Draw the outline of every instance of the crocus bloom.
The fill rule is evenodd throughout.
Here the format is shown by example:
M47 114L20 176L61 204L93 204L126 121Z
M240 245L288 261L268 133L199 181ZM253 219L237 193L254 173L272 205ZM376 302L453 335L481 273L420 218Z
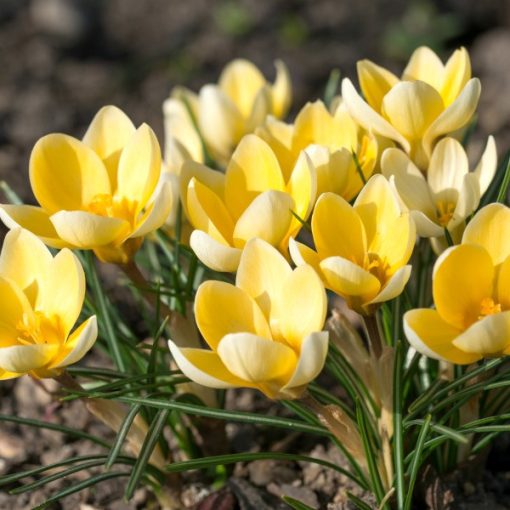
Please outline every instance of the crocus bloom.
M0 379L7 379L29 374L35 377L52 377L59 374L63 368L80 360L95 342L97 335L96 316L90 317L71 333L81 311L85 294L85 276L79 261L71 251L63 249L54 257L41 241L28 231L17 228L7 233L0 256L0 294L1 306Z
M458 364L469 364L485 357L492 357L510 354L510 236L510 209L504 205L495 203L482 208L473 218L465 229L461 244L447 249L436 261L433 273L433 296L435 309L428 308L411 310L404 315L404 330L411 345L424 355Z
M197 383L214 388L252 387L258 389L271 398L295 398L300 396L307 384L317 376L323 367L328 348L328 332L322 332L327 309L327 301L324 286L312 267L305 266L292 270L283 256L269 244L259 239L251 239L243 252L235 285L218 281L206 281L198 289L195 302L195 314L198 327L210 349L180 348L170 340L169 346L176 362L184 374Z
M465 219L475 211L482 196L493 179L497 164L497 156L495 143L493 137L489 137L486 148L476 168L470 173L467 156L462 146L457 140L447 137L438 142L433 151L425 177L404 152L395 148L389 148L384 152L381 162L382 172L394 186L406 208L408 208L416 224L418 236L427 237L443 237L445 228L452 232L464 223Z
M258 236L279 249L283 253L287 252L289 238L297 233L303 224L293 214L306 221L311 212L316 194L316 182L315 171L306 154L302 153L287 180L283 174L277 159L270 147L260 138L255 135L247 135L239 144L224 174L193 162L184 163L181 178L181 194L185 211L195 229L190 238L190 245L201 261L213 270L230 272L237 270L242 250L247 241Z
M258 68L252 63L243 59L236 59L229 63L222 71L218 84L208 84L202 87L198 96L191 91L180 88L173 93L173 97L180 99L186 103L189 110L194 116L202 137L212 157L221 164L226 164L235 148L243 136L254 131L256 127L262 124L268 113L280 119L286 115L290 106L292 93L289 73L284 63L278 60L275 64L277 73L274 84L268 83ZM182 132L179 127L174 132L179 131L177 138L182 142Z
M471 68L468 54L464 48L455 51L445 66L433 51L426 47L420 47L413 54L400 80L389 71L367 60L358 62L358 76L366 103L356 91L349 79L344 79L342 83L342 95L350 113L360 125L399 144L404 149L419 168L426 169L434 144L441 136L453 133L466 126L470 121L476 108L481 90L479 80L471 77Z
M355 197L374 170L377 158L378 146L375 137L361 129L354 121L342 103L338 101L333 114L329 112L321 101L306 104L297 116L293 125L286 124L271 117L267 118L265 124L256 130L256 134L266 140L277 156L284 174L291 171L302 150L306 151L316 169L317 177L317 195L327 191L334 192L349 200ZM355 152L363 174L363 179L360 175L354 160L353 151Z
M160 227L172 209L170 183L162 183L155 194L161 170L161 156L158 142L152 130L144 123L137 130L128 117L116 107L108 106L101 109L94 118L82 141L64 134L50 134L40 139L33 148L30 160L30 180L33 192L41 207L22 205L1 205L0 217L9 228L20 226L31 231L52 247L67 247L93 250L100 259L108 262L127 263L140 246L144 236Z
M406 264L412 253L416 239L415 226L409 214L401 211L398 201L386 179L381 175L374 175L359 194L353 207L344 199L333 193L324 193L318 199L312 217L312 230L316 251L292 239L289 246L292 258L297 265L311 264L322 278L326 286L344 298L350 308L364 315L370 315L380 303L392 299L401 293L410 276L411 266Z

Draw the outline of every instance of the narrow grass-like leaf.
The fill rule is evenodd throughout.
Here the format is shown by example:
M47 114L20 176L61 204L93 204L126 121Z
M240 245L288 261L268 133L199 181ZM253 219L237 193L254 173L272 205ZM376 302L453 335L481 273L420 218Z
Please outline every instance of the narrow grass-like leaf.
M285 503L295 510L316 510L301 501L296 499L289 496L283 496L282 499Z
M347 494L349 501L353 503L358 510L374 510L370 506L352 493L348 491L347 490Z
M506 203L507 200L508 188L510 184L510 155L508 158L506 167L502 182L498 192L498 195L496 201L500 203Z
M327 108L329 109L338 91L340 80L341 74L339 69L333 69L330 74L325 88L324 95L324 102Z
M394 366L393 383L393 425L394 429L393 440L393 451L395 475L395 486L397 497L397 506L398 510L402 510L404 506L405 492L404 467L404 457L403 418L402 374L403 356L403 345L400 339L396 345Z

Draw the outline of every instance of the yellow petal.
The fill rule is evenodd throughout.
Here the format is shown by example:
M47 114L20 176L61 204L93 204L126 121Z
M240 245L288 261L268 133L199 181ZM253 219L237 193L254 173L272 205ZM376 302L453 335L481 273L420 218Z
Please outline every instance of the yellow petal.
M218 345L218 354L229 371L240 378L251 383L264 385L264 383L275 384L281 387L287 383L295 369L297 361L297 357L294 351L286 345L263 338L250 333L233 333L225 336Z
M426 309L416 309L405 313L403 320L405 334L409 342L416 350L425 355L434 359L443 360L459 364L469 364L475 362L482 356L465 353L453 345L453 341L461 331L443 320L436 310Z
M326 192L332 192L342 196L345 187L348 180L350 170L353 163L352 153L345 148L331 153L329 149L325 147L317 145L310 145L305 151L315 169L317 177L317 197Z
M471 78L455 101L448 106L434 121L423 135L423 144L426 154L430 154L433 147L433 142L442 135L452 133L463 127L469 123L476 109L481 90L480 81L476 78Z
M8 232L5 237L0 258L0 274L16 283L27 295L31 295L29 287L34 286L35 293L47 274L52 263L52 255L41 240L27 230L17 228Z
M462 47L454 52L447 62L445 68L443 82L441 88L441 95L446 106L450 105L455 100L471 77L471 66L468 53L465 48Z
M444 108L440 94L433 87L426 83L421 81L414 82L401 82L391 89L391 91L384 97L382 105L382 111L385 118L405 137L410 140L417 140L423 137L426 130L441 113Z
M299 266L288 276L280 290L279 298L280 302L278 307L279 313L279 328L286 341L296 352L300 352L303 341L310 333L322 331L327 311L327 298L323 283L313 268L309 266Z
M232 101L236 105L243 117L247 118L250 116L256 95L266 83L264 76L254 64L244 59L235 59L224 68L219 79L219 87Z
M395 75L384 68L375 64L368 60L362 60L357 62L357 70L360 87L364 97L368 103L375 111L380 112L383 98L393 86L397 84L399 80Z
M500 356L510 345L510 311L503 312L490 315L475 323L460 335L453 340L453 344L458 348L465 352L473 355L492 356Z
M70 336L67 340L61 351L56 359L52 361L50 368L59 368L68 366L77 362L82 359L85 355L92 347L97 339L98 331L96 316L92 316L80 325Z
M235 226L233 237L235 247L242 248L249 239L257 237L262 239L275 246L279 245L288 233L291 222L292 216L291 212L294 208L294 204L290 195L283 192L270 190L258 195L240 217Z
M218 355L214 352L203 349L191 348L181 348L169 339L168 344L173 357L179 368L185 376L198 383L206 387L222 389L240 387L253 387L253 385L242 379L232 374L223 363Z
M359 216L346 200L332 193L323 193L318 200L312 218L312 229L315 245L321 259L334 256L338 256L362 263L366 252L366 237L362 222Z
M75 247L83 249L91 249L95 247L102 246L112 243L121 242L129 235L130 226L127 221L116 218L105 217L82 211L61 211L52 215L50 219L60 237L66 242Z
M479 204L480 198L480 190L478 180L473 173L467 173L464 177L459 193L458 200L452 217L447 226L447 227L451 232L453 230L470 215L475 211Z
M117 169L121 152L137 129L135 127L127 115L117 107L109 105L100 109L92 121L83 138L83 142L95 151L101 159L107 170L110 180L112 191L117 187Z
M430 218L420 211L410 211L411 216L416 226L416 231L418 236L428 238L435 238L444 236L444 228L437 223L432 221Z
M322 277L322 271L320 267L320 259L318 254L313 250L304 244L297 242L292 237L289 241L289 249L290 255L294 263L298 266L309 265L314 268L318 275Z
M510 254L502 263L499 268L497 280L497 290L496 288L497 298L498 302L500 303L503 310L510 310Z
M41 312L47 317L57 317L61 327L64 338L69 334L80 314L85 296L86 287L84 271L77 257L68 249L62 249L51 262L45 277L41 280L41 284L35 305L35 310Z
M366 303L367 305L371 305L384 302L393 299L401 294L410 278L412 268L411 265L407 265L397 270L386 283L376 297Z
M225 199L227 207L235 219L239 218L248 206L252 203L256 196L265 191L270 190L285 191L285 185L279 164L273 152L266 142L254 135L247 135L240 142L234 153L226 171L225 182Z
M384 151L381 161L381 169L384 176L388 179L393 176L393 182L400 197L407 207L411 210L420 211L429 217L435 217L435 209L427 182L422 173L404 152L395 148L389 148Z
M444 71L444 65L436 54L428 47L423 46L416 49L413 53L402 75L402 80L411 81L419 80L427 83L440 92L443 81Z
M282 60L275 61L276 74L276 78L271 88L272 94L272 113L275 117L280 119L285 117L289 110L292 100L292 84L290 75L287 67Z
M464 232L462 239L462 244L477 244L483 246L489 253L495 266L501 263L510 255L510 236L501 234L505 232L510 232L510 209L503 204L493 203L481 208L469 223Z
M497 153L495 141L493 136L489 136L486 147L478 164L472 173L476 176L479 183L480 193L481 197L483 195L493 180L497 167Z
M302 343L298 361L296 368L289 381L282 389L283 392L289 392L294 398L299 396L300 388L310 382L318 376L324 365L328 350L328 340L329 334L325 331L311 333L305 338ZM292 389L298 390L298 394L293 394Z
M384 118L366 103L357 92L349 79L345 78L342 82L342 96L351 116L363 127L368 130L399 143L406 152L410 151L410 144L402 134Z
M58 346L54 344L37 344L33 345L16 345L0 348L0 367L7 371L21 374L40 369L50 363L52 359L58 351Z
M18 343L17 337L20 335L17 327L25 313L29 318L32 314L32 309L26 295L22 291L16 284L0 276L0 296L2 304L0 308L0 346L4 347Z
M344 298L352 297L356 297L362 302L366 302L371 300L376 297L380 289L381 285L377 278L363 268L344 258L336 256L327 258L320 262L321 269L326 279L326 286Z
M243 251L236 277L236 286L243 290L256 301L270 325L278 314L278 303L283 291L284 282L292 273L290 266L283 256L279 253L277 249L261 239L256 238L248 241Z
M251 333L269 339L271 338L271 331L263 313L253 298L248 295L245 291L225 282L215 281L206 281L200 285L196 295L194 309L197 325L204 338L212 349L216 350L219 343L224 336L230 333L238 333L242 332Z
M459 245L446 250L438 259L434 267L433 280L433 292L434 302L439 313L444 320L459 329L463 330L477 320L480 314L482 300L492 296L494 273L494 267L489 254L484 248L474 245Z
M250 116L246 121L245 128L245 132L254 132L259 125L262 125L266 117L271 111L271 90L269 85L266 85L260 89L255 98Z
M202 263L214 271L225 272L235 272L239 264L242 250L228 246L215 240L205 232L198 230L194 230L190 237L190 246Z
M153 193L159 180L161 169L161 154L159 145L156 136L150 127L143 123L132 136L126 145L121 154L119 162L117 180L117 188L115 192L115 196L124 197L137 204L136 212L140 212L146 205Z
M232 237L234 230L234 223L222 200L210 189L193 177L188 186L187 201L190 221L194 227L205 232L218 241L228 245L232 245Z
M24 205L16 205L4 204L0 206L0 218L7 227L11 229L19 228L23 228L31 232L41 239L47 245L54 248L61 248L69 245L60 239L50 219L50 214L40 207Z
M40 139L33 148L30 159L30 182L36 199L43 208L52 213L61 210L74 210L81 209L90 203L97 194L110 194L111 189L108 174L100 158L92 149L82 142L72 137L62 134L50 134Z

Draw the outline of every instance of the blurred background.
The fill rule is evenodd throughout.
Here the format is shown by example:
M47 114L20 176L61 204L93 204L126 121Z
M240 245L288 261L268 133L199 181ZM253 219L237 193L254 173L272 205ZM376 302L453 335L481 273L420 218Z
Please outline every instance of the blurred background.
M289 66L294 86L293 113L307 101L321 96L331 68L339 68L343 76L355 77L355 62L362 58L369 58L399 74L414 48L423 44L429 45L445 58L458 46L465 45L471 53L474 75L481 78L483 91L479 109L479 122L471 152L478 154L488 133L496 134L500 155L510 147L510 0L240 0L0 0L0 174L27 202L32 200L27 180L28 160L31 148L39 136L58 130L81 137L96 111L105 104L114 104L122 108L137 123L148 122L162 138L161 104L173 86L181 84L196 90L206 82L216 81L223 66L234 57L245 57L255 62L271 80L274 76L273 60L281 57Z

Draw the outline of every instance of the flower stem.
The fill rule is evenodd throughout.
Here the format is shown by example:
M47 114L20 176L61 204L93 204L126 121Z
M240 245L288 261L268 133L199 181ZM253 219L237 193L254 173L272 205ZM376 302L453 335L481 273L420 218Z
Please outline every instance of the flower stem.
M364 317L365 326L368 334L370 348L374 354L377 359L381 357L382 351L382 344L381 335L378 322L376 313Z

